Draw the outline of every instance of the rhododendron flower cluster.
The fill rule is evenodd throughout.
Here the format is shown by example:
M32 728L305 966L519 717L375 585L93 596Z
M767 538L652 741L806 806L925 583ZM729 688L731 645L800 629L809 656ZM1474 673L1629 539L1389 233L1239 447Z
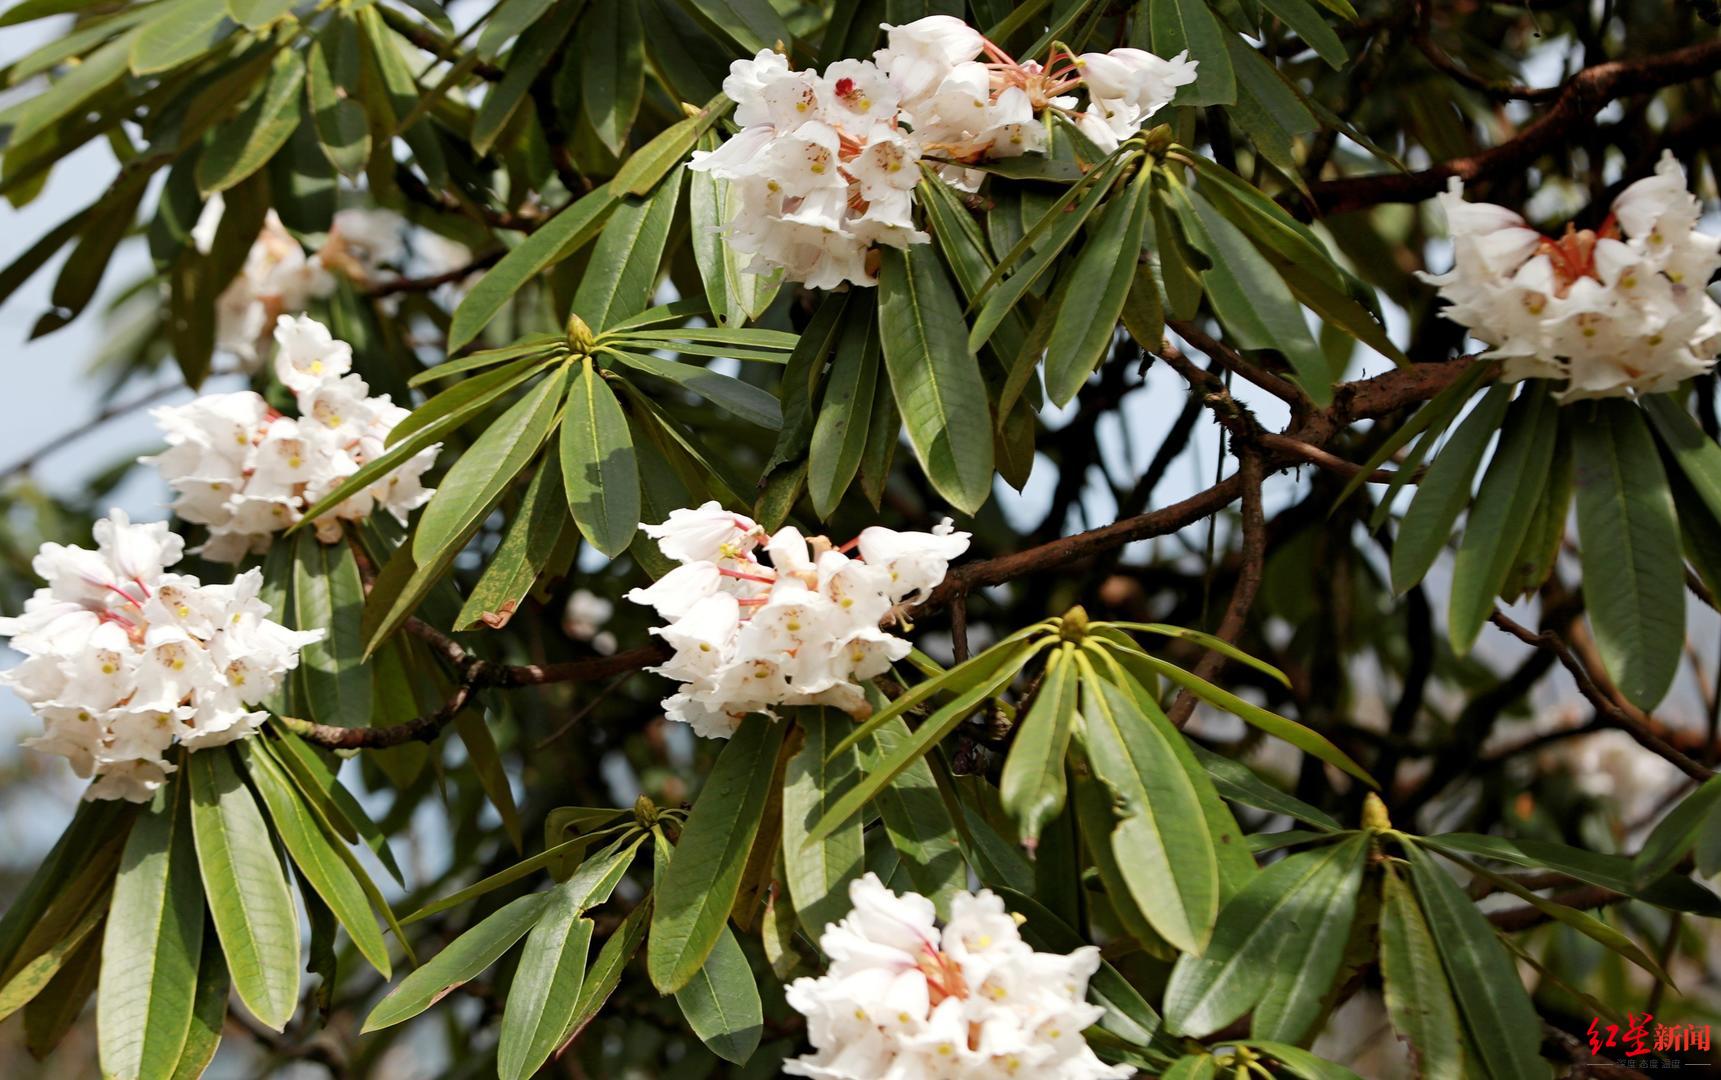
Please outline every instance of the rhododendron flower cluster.
M307 509L384 450L388 433L409 413L384 395L371 397L365 380L351 372L351 347L333 339L326 327L309 318L280 316L276 330L276 376L296 396L299 418L283 416L253 391L201 396L188 404L152 410L170 448L142 461L154 464L177 494L171 509L184 520L207 526L210 536L199 552L211 560L233 562L268 548L272 535L297 523ZM318 537L328 543L339 539L341 520L360 520L377 508L386 509L404 524L408 512L427 501L433 492L421 484L421 475L433 464L439 447L433 446L413 456L380 480L346 499L314 522Z
M791 70L785 56L769 50L733 63L723 91L735 101L740 133L713 152L695 154L691 167L731 182L727 242L737 251L754 255L750 272L783 271L814 289L875 282L873 247L880 244L900 248L929 239L913 222L913 194L924 158L945 180L972 192L982 175L964 166L1047 149L1044 111L1063 111L1104 150L1113 149L1195 77L1196 64L1181 54L1169 61L1134 48L1085 55L1062 54L1046 68L1034 61L1017 61L965 23L951 16L930 16L902 26L885 25L889 42L870 61L847 59L829 65L823 73ZM1089 100L1084 112L1071 92L1085 85Z
M412 229L404 218L389 210L352 208L335 213L322 248L310 255L271 209L239 272L217 298L215 347L233 355L245 370L256 371L269 354L272 333L279 317L304 312L313 300L331 296L339 274L365 286L390 276L389 271L407 269L428 276L450 272L471 262L469 249L426 229ZM210 251L225 210L223 196L215 194L206 203L191 233L194 244L205 255Z
M0 631L26 659L0 678L41 717L45 732L25 745L68 758L79 777L95 777L84 798L146 801L176 767L165 755L176 742L190 750L225 744L253 732L268 715L251 707L271 695L298 661L299 650L323 637L324 630L296 632L268 619L269 607L257 597L263 581L259 570L249 570L229 585L204 585L195 577L165 571L180 559L184 542L163 523L135 524L118 509L93 526L96 550L47 542L33 561L34 571L48 583L27 601L23 615L0 619Z
M1521 216L1498 205L1465 202L1457 178L1439 199L1454 245L1454 269L1443 275L1421 274L1450 304L1445 313L1491 346L1486 356L1503 359L1506 379L1544 378L1568 381L1561 400L1663 392L1711 368L1721 347L1721 308L1706 292L1707 281L1721 264L1721 238L1696 231L1701 206L1688 190L1684 170L1669 152L1662 157L1654 176L1633 183L1618 195L1605 222L1596 231L1570 229L1556 241L1528 227Z
M1099 949L1086 945L1067 955L1036 951L1020 938L1017 921L993 892L959 893L951 899L949 922L940 930L932 901L918 894L895 895L870 872L850 885L851 913L825 930L819 944L832 963L824 976L799 978L787 988L787 1002L805 1016L813 1052L784 1063L784 1073L833 1080L882 1080L913 1077L1095 1079L1133 1076L1132 1067L1107 1065L1088 1046L1081 1032L1104 1015L1103 1007L1086 1002L1087 982L1100 965Z
M927 534L870 527L841 549L823 537L807 537L791 525L769 535L754 520L726 511L715 500L695 509L675 510L662 525L641 524L667 557L682 563L648 588L630 590L627 599L654 608L669 624L652 630L675 650L670 660L652 670L683 684L663 705L670 719L689 723L700 736L729 737L748 713L771 713L775 705L824 704L863 717L870 710L858 681L877 675L910 651L909 642L880 628L926 597L944 577L950 561L966 551L970 535L953 531L948 519ZM755 555L762 546L769 565Z

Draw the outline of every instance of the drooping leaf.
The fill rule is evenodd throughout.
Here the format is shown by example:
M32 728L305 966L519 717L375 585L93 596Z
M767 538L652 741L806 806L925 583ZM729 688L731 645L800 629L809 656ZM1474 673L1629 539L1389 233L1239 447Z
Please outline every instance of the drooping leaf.
M1391 556L1391 573L1394 590L1401 593L1420 581L1446 544L1458 516L1469 501L1472 480L1489 443L1504 418L1512 395L1512 387L1508 385L1492 386L1472 411L1466 416L1423 477L1400 526Z
M806 839L807 830L821 818L827 806L842 796L858 779L858 760L853 748L831 756L830 749L841 737L847 718L827 707L804 707L794 713L802 738L801 747L788 762L783 789L783 851L787 886L797 915L807 934L817 940L827 924L837 921L849 911L848 884L860 875L865 856L861 815L855 815L822 840L809 844Z
M678 1006L694 1032L715 1055L736 1064L746 1064L757 1048L763 1032L763 1012L757 985L746 957L730 928L725 924L703 965L675 995Z
M532 893L510 902L461 935L430 960L410 973L370 1011L360 1031L365 1033L397 1024L421 1013L458 986L474 978L493 963L537 923L550 899L549 893Z
M567 503L582 536L600 552L613 557L626 549L640 522L639 472L627 420L613 392L588 357L573 374L559 437L560 470Z

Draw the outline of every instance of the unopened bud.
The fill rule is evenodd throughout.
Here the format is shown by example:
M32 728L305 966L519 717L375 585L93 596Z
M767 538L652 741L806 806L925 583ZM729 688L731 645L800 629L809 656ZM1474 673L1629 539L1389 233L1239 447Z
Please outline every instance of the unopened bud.
M1084 607L1078 605L1073 607L1062 617L1060 631L1063 640L1074 642L1079 642L1085 637L1089 624L1089 617Z
M636 800L634 811L636 820L641 827L650 829L658 820L659 811L655 804L648 796L641 794Z
M576 313L569 316L566 326L566 334L568 342L575 354L580 356L589 355L595 345L595 337L587 323Z
M1390 831L1392 827L1386 806L1378 796L1372 792L1366 795L1362 815L1362 824L1367 831L1376 833Z

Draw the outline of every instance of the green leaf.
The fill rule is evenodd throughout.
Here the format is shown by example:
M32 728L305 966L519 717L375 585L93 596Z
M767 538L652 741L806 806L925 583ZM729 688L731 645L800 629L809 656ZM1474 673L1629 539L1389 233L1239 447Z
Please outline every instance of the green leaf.
M105 894L121 858L127 836L138 807L118 801L80 802L69 825L23 888L14 895L0 922L0 981L42 950L46 943L62 936L96 894Z
M453 554L488 513L511 481L528 465L550 432L568 376L563 370L553 372L521 397L460 456L438 484L435 494L423 511L411 540L412 557L423 568Z
M1428 838L1441 846L1479 857L1500 861L1532 870L1553 870L1672 910L1689 912L1708 918L1721 917L1721 898L1683 874L1671 873L1649 879L1647 885L1639 885L1630 857L1592 852L1554 842L1530 838L1514 839L1490 835L1455 833Z
M763 1010L756 982L746 957L730 928L724 924L711 951L701 967L683 987L675 992L676 1001L691 1028L712 1053L729 1062L742 1065L749 1060L757 1048L763 1032Z
M684 161L703 134L730 111L735 103L720 91L698 112L666 128L627 159L617 171L610 184L619 197L623 195L642 196L650 192L669 171Z
M473 588L455 621L455 630L469 629L481 622L494 630L505 626L552 559L560 539L570 521L558 455L545 454L531 478L509 529L477 584Z
M581 4L570 2L553 5L544 16L533 23L529 33L521 33L509 56L502 79L488 89L474 119L471 134L471 147L480 156L488 154L507 131L510 123L528 96L534 83L558 51L573 25Z
M955 697L924 720L909 739L893 747L889 754L869 763L863 771L863 779L832 805L809 834L808 842L820 840L875 797L896 776L915 763L975 709L1005 688L1030 659L1050 643L1046 641L1034 644L1012 644L1007 647L994 647L997 653L986 667L972 669L980 678L959 683L953 680L928 680L953 690L962 687ZM910 695L905 694L850 733L832 752L839 752L881 727L881 722L901 715L900 703ZM961 666L947 675L964 670Z
M1049 658L1036 698L1017 729L999 781L1002 805L1016 823L1022 844L1031 851L1037 847L1042 829L1062 811L1066 796L1065 758L1077 708L1077 683L1073 658L1074 646L1067 643Z
M770 789L784 728L758 713L744 720L717 760L685 824L674 859L657 890L658 899L653 912L648 962L651 981L664 994L686 987L716 945L735 900Z
M1640 397L1638 402L1650 418L1661 441L1712 515L1721 520L1721 447L1711 440L1681 404L1681 398L1675 394L1657 394Z
M1367 838L1359 834L1341 843L1291 855L1265 868L1222 909L1205 954L1188 954L1178 959L1165 992L1165 1021L1171 1031L1198 1038L1225 1027L1254 1007L1268 992L1283 994L1305 963L1329 982L1342 958L1343 935L1336 953L1310 959L1306 952L1336 893L1348 888L1353 906L1358 875L1367 852ZM1325 986L1321 986L1306 1004L1318 1011Z
M1721 803L1721 777L1711 777L1669 812L1655 827L1633 860L1633 878L1640 886L1656 880L1671 871L1692 848L1704 823L1716 813L1715 807Z
M1157 169L1152 184L1150 211L1153 221L1167 316L1180 319L1191 319L1197 314L1202 294L1202 281L1197 263L1207 263L1191 247L1180 222L1169 203L1169 183Z
M679 199L684 169L676 168L648 198L622 200L604 228L573 298L573 311L595 331L604 331L620 320L644 310L650 305L656 286L661 262Z
M228 12L238 23L250 30L262 30L293 10L296 0L225 0L225 5Z
M327 835L279 765L265 752L246 744L247 771L298 871L347 931L358 951L386 980L392 974L387 948L371 910L369 900L346 861L336 849L340 839Z
M1199 62L1199 75L1194 83L1179 89L1175 105L1232 104L1236 99L1235 79L1225 41L1228 33L1214 16L1204 0L1148 0L1153 52L1168 58L1187 49L1191 58Z
M24 1049L37 1061L46 1058L61 1042L69 1031L82 1017L89 998L96 989L100 973L102 942L92 933L42 990L23 1008Z
M283 49L275 54L268 74L255 98L231 123L217 127L198 160L195 174L198 187L206 196L231 188L257 171L285 145L299 124L304 104L305 63L298 53L290 49Z
M960 835L929 764L923 757L915 759L878 792L870 804L876 807L883 824L887 847L897 855L896 863L911 888L932 900L940 913L947 916L950 897L968 886L968 867L962 855ZM900 715L874 731L859 744L861 776L868 776L883 763L895 760L900 749L914 737Z
M1334 859L1324 864L1305 897L1308 905L1301 910L1275 957L1270 978L1252 1016L1251 1038L1291 1043L1302 1041L1323 1011L1335 979L1342 966L1356 911L1367 853L1368 837L1357 835L1333 846Z
M683 387L746 422L774 431L782 427L781 404L773 394L748 382L714 371L698 363L679 363L659 358L646 353L626 352L605 347L601 351L625 366ZM733 355L737 350L728 350L727 355Z
M991 489L994 459L989 401L976 357L968 346L960 306L936 255L921 244L907 250L883 249L878 294L879 333L894 397L906 425L911 443L933 487L960 510L972 514L986 501Z
M1654 438L1638 407L1628 401L1593 402L1593 413L1573 427L1576 458L1576 505L1586 606L1600 655L1610 678L1630 702L1647 712L1660 703L1680 667L1685 639L1684 581L1677 512Z
M1459 514L1469 502L1472 480L1493 435L1504 419L1512 396L1512 385L1493 385L1459 426L1420 481L1415 496L1400 525L1391 556L1391 574L1394 591L1402 593L1421 580L1446 543Z
M1421 436L1416 446L1398 462L1393 480L1381 497L1376 513L1386 513L1398 491L1419 466L1433 442L1448 426L1470 396L1486 369L1482 364L1474 364L1389 435L1359 468L1333 501L1334 509L1366 484L1369 475L1393 457L1414 438ZM1370 528L1377 525L1371 520Z
M768 0L680 0L681 6L715 36L733 41L748 57L778 44L791 45L795 39L791 30Z
M1533 1080L1549 1076L1547 1064L1540 1056L1541 1022L1519 978L1514 961L1495 938L1495 931L1448 874L1416 844L1405 845L1411 868L1411 880L1469 1034L1469 1045L1477 1051L1487 1075L1495 1080Z
M876 322L869 321L845 334L838 341L809 448L807 485L815 511L821 519L829 519L858 472L867 439L880 370L880 347Z
M0 1021L5 1019L34 1000L66 966L77 958L85 941L99 928L106 914L106 902L90 904L76 923L72 924L66 933L50 941L46 948L17 970L0 988ZM108 895L105 891L98 899L105 901Z
M1149 171L1144 171L1129 187L1108 202L1070 268L1062 274L1052 303L1057 312L1046 347L1046 386L1048 398L1060 407L1069 403L1109 352L1135 276L1150 206Z
M97 987L97 1033L103 1075L151 1080L170 1080L178 1063L191 1025L199 959L204 945L204 898L191 831L188 782L175 778L157 794L155 801L132 828L115 882L101 949L101 975Z
M1097 674L1085 655L1077 653L1076 662L1081 672L1082 710L1090 762L1098 776L1120 799L1119 818L1111 836L1112 848L1131 894L1154 929L1179 950L1192 953L1202 950L1219 909L1219 872L1211 835L1194 823L1203 822L1201 804L1188 774L1178 766L1169 739L1181 737L1162 720L1144 714L1129 694Z
M263 816L226 750L217 748L190 754L191 816L200 871L210 911L235 988L246 1008L271 1030L282 1031L295 1010L299 986L299 921L287 881Z
M362 43L356 26L351 19L337 18L332 20L312 44L308 54L306 84L309 104L318 141L331 165L345 177L356 180L362 174L371 155L372 144L368 120L361 102Z
M1420 1076L1427 1080L1463 1080L1464 1062L1457 1009L1430 932L1410 889L1390 862L1384 867L1380 961L1386 1007L1394 1029L1410 1046Z
M492 964L535 925L550 900L550 893L532 893L506 904L456 939L434 957L408 975L370 1011L361 1029L361 1034L391 1026L414 1017L438 1001L453 989L475 977Z
M1231 713L1248 723L1359 779L1373 787L1379 786L1362 767L1319 732L1260 707L1214 685L1171 663L1138 651L1125 651L1108 642L1107 646L1120 656L1147 667L1212 705Z
M146 9L151 17L134 33L119 40L128 45L131 71L139 76L161 73L206 55L236 28L229 20L225 5L201 0L172 0Z
M563 1035L560 1052L566 1048L598 1013L619 984L625 970L644 941L649 925L652 898L649 893L627 916L606 941L583 978L576 1008Z
M625 550L638 528L640 516L640 487L635 452L625 416L617 399L588 357L572 378L559 438L559 451L566 501L583 537L598 551L612 557Z
M1214 264L1203 275L1206 292L1216 315L1239 347L1248 350L1273 350L1287 358L1299 384L1317 405L1330 404L1333 373L1327 359L1310 333L1301 308L1283 280L1244 234L1198 193L1189 192L1174 181L1170 189L1177 200L1182 224L1196 246L1201 248Z
M214 938L205 933L197 974L191 1022L181 1054L171 1080L196 1080L203 1076L218 1047L226 1021L231 987L231 979L222 950Z
M848 885L862 873L864 846L862 814L853 815L823 840L808 844L807 833L829 807L858 781L858 760L853 748L831 756L830 750L851 723L844 715L829 707L802 707L794 714L802 735L801 747L787 763L783 791L783 854L786 870L785 880L796 913L808 936L816 940L828 925L843 917L849 909Z
M1449 638L1456 653L1464 655L1477 638L1505 584L1547 478L1558 428L1557 407L1545 390L1531 384L1519 398L1505 422L1497 451L1489 465L1472 504L1454 565L1448 620Z
M457 360L447 360L419 373L408 380L408 386L415 388L456 375L522 358L536 353L540 360L567 354L566 336L559 334L538 334L528 336L510 346L471 353Z
M1229 800L1291 817L1326 832L1341 832L1341 825L1327 813L1274 787L1241 762L1209 750L1195 742L1189 747L1208 773L1220 795Z
M525 1080L536 1073L560 1043L580 1000L594 924L581 915L586 909L605 901L623 876L644 839L644 833L620 841L582 866L571 879L551 890L541 914L530 931L508 993L498 1049L498 1072L502 1080Z
M476 282L457 306L448 333L447 352L451 354L470 343L527 283L537 278L545 269L568 258L596 236L618 204L610 183L595 187L535 230Z
M1304 0L1261 0L1263 6L1282 21L1325 62L1335 70L1341 70L1350 60L1342 42L1320 14Z
M404 887L404 878L388 844L386 836L348 791L338 781L334 771L322 757L295 734L275 727L278 739L271 745L278 750L277 758L302 791L321 809L337 833L353 842L361 839L374 852L397 883Z
M325 638L307 647L300 653L299 676L311 716L318 722L345 727L368 727L371 720L371 676L361 661L364 588L352 551L347 543L324 544L308 529L294 537L294 580L292 594L298 628L324 628Z
M730 247L723 233L741 198L728 181L715 178L708 170L690 173L689 207L691 244L714 321L721 327L737 326L764 313L776 295L784 278L781 268L766 274L749 273L743 268L750 260ZM714 133L707 133L702 139L703 149L715 150L719 142Z
M644 92L645 50L644 32L637 5L627 0L601 0L590 11L581 24L581 106L603 145L618 156L623 152Z
M1294 1045L1259 1039L1251 1039L1241 1044L1266 1053L1275 1058L1290 1074L1303 1080L1362 1080L1355 1073L1344 1067L1320 1058L1308 1051Z
M1242 36L1231 33L1225 40L1237 81L1237 102L1227 109L1229 119L1244 131L1260 155L1286 175L1295 177L1300 169L1296 151L1297 136L1319 130L1320 126L1306 99L1264 54L1258 51Z

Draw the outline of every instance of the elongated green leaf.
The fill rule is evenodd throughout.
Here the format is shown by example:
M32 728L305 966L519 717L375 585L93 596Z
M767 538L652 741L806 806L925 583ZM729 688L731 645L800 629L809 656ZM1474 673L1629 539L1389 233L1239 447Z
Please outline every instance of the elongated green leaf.
M346 727L365 727L370 725L372 697L370 672L361 663L364 587L351 549L346 543L324 544L309 530L295 536L293 600L297 627L325 629L324 639L305 648L300 655L300 677L311 716L320 723Z
M1228 33L1220 24L1204 0L1148 0L1153 52L1169 58L1186 49L1199 64L1199 75L1194 83L1180 89L1174 103L1180 105L1230 104L1236 101L1235 77L1225 42Z
M1672 910L1684 911L1710 918L1721 917L1721 898L1684 875L1674 873L1651 879L1647 885L1638 885L1631 857L1596 853L1554 842L1529 838L1513 839L1490 835L1451 833L1429 838L1447 848L1533 870L1556 870L1578 880L1608 888Z
M746 957L730 928L724 925L706 961L687 983L675 993L677 1003L692 1030L711 1051L722 1059L738 1064L745 1064L757 1049L763 1030L763 1012L757 985Z
M1325 832L1337 832L1341 830L1339 823L1327 813L1274 787L1242 763L1192 743L1191 750L1208 773L1220 795L1232 801L1292 817Z
M1656 880L1676 866L1691 849L1706 821L1717 813L1716 806L1721 803L1721 776L1705 782L1664 817L1657 825L1633 860L1633 878L1640 886Z
M712 370L698 363L678 363L643 353L607 349L603 352L625 366L683 387L738 418L773 431L782 427L781 404L773 394L750 383ZM734 355L735 350L727 350L725 355Z
M218 1047L226 1020L231 988L231 979L219 941L205 933L197 974L191 1022L179 1060L171 1080L195 1080L203 1076Z
M260 1022L279 1032L295 1011L299 984L299 921L287 882L263 816L227 751L218 748L190 754L191 820L204 891L232 980L241 1001Z
M618 202L610 184L603 184L584 195L534 231L474 284L455 310L449 330L447 350L451 353L470 343L526 283L534 279L548 267L567 258L596 237Z
M585 976L586 960L595 925L581 914L588 908L604 901L618 883L645 837L641 835L618 842L585 864L571 879L551 890L542 913L531 930L511 984L503 1019L498 1051L498 1071L503 1080L524 1080L536 1073L560 1043L578 1005Z
M55 979L57 975L80 956L84 944L100 929L107 912L108 893L104 892L93 899L99 901L89 905L77 922L71 925L66 934L51 941L47 948L19 968L0 988L0 1021L34 1001Z
M261 795L277 832L302 876L347 931L359 953L386 979L392 974L387 948L370 908L369 900L351 869L334 847L341 841L326 834L285 773L269 754L247 745L245 758L253 785Z
M749 259L732 248L721 233L738 207L740 196L727 181L712 176L708 171L691 172L689 184L690 241L713 319L721 327L739 326L764 312L778 292L784 275L780 269L766 274L748 273L744 268ZM708 132L701 138L702 149L715 150L720 142L714 133Z
M649 925L652 898L649 893L628 915L605 942L584 976L575 1010L564 1033L559 1054L599 1012L619 984L624 971L644 941Z
M1640 397L1639 403L1652 422L1659 438L1712 515L1721 519L1721 447L1708 437L1683 406L1679 394L1659 394Z
M1401 524L1391 554L1392 587L1402 593L1421 580L1446 544L1457 517L1469 501L1472 480L1489 443L1505 417L1512 395L1511 385L1494 385L1461 423L1423 477Z
M530 92L533 84L556 53L572 27L581 5L572 2L552 5L544 16L533 23L529 32L521 35L509 56L502 79L488 90L474 118L471 136L472 151L480 155L488 154L506 132L511 121Z
M560 468L567 504L582 535L597 551L613 557L625 549L637 530L640 517L640 485L635 453L625 414L611 389L588 357L572 378L559 438Z
M422 567L435 562L460 545L494 505L508 485L527 465L549 435L568 378L564 371L554 371L524 395L473 443L446 473L420 518L410 544L414 560Z
M1540 1026L1533 1005L1520 980L1514 962L1496 939L1494 930L1446 872L1415 844L1407 845L1413 886L1469 1034L1469 1045L1477 1051L1487 1075L1497 1080L1527 1080L1549 1076L1547 1065L1539 1056Z
M80 899L105 890L112 880L138 807L119 801L81 802L72 820L30 879L12 898L0 922L0 979L39 952L42 944L62 934L69 923L58 920L78 917L68 912Z
M516 360L533 353L549 358L567 352L567 343L564 334L537 334L528 336L510 346L471 353L457 360L451 360L440 363L414 376L408 381L408 385L415 388L459 374Z
M559 540L570 521L562 480L559 455L545 454L527 487L513 522L478 583L472 589L455 623L455 630L467 629L479 623L498 630L508 622L553 557Z
M782 726L758 714L747 717L719 757L685 824L674 859L657 890L648 953L648 970L654 985L665 994L687 986L715 948L735 899L768 795L783 734Z
M1289 361L1300 385L1318 405L1330 404L1334 374L1327 359L1311 335L1299 304L1279 275L1243 233L1198 193L1188 192L1174 181L1170 189L1184 228L1195 245L1201 248L1214 264L1204 274L1205 290L1218 318L1240 347L1249 350L1276 350Z
M1380 962L1387 1010L1397 1034L1410 1045L1420 1076L1428 1080L1463 1080L1464 1062L1457 1009L1433 939L1410 890L1395 868L1388 864L1382 879L1383 895Z
M97 1035L103 1073L110 1076L168 1080L177 1066L191 1025L198 966L204 939L204 899L191 832L188 782L177 778L159 792L154 803L132 829L116 880L102 943L97 1004Z
M808 490L816 513L822 518L830 518L859 470L873 410L873 397L879 383L880 349L875 323L869 322L857 333L852 330L839 340L809 447Z
M1454 566L1448 621L1449 638L1456 653L1467 653L1493 609L1496 597L1503 589L1534 512L1536 501L1546 482L1557 435L1557 408L1547 393L1532 385L1522 394L1507 417L1497 451L1489 465L1470 510Z
M858 779L858 760L853 749L831 756L828 749L840 740L849 722L844 715L826 707L804 707L794 714L802 735L802 746L787 763L783 793L783 852L787 884L795 912L807 934L816 940L828 925L849 911L848 884L860 875L864 858L863 822L860 814L848 819L823 840L809 845L805 837L827 808L851 788Z
M1097 673L1084 655L1077 653L1076 662L1081 673L1082 713L1093 769L1121 800L1119 820L1111 835L1112 848L1134 900L1156 931L1183 952L1201 952L1218 912L1219 873L1211 836L1195 823L1203 821L1199 800L1187 774L1177 765L1164 730L1140 710L1130 696Z
M150 17L129 40L131 70L138 75L147 75L166 71L205 55L234 29L224 5L193 0L179 0L149 7Z
M644 87L644 33L637 5L623 0L599 0L582 21L581 47L582 109L604 145L618 155L625 149L628 134L640 105Z
M276 53L259 94L231 124L219 127L199 158L196 170L197 186L206 195L226 191L256 172L285 145L300 121L305 99L303 89L306 72L304 60L292 49L284 49Z
M1320 1015L1344 959L1347 940L1351 935L1368 847L1368 838L1359 834L1333 847L1334 858L1325 864L1311 884L1308 907L1294 920L1295 930L1288 934L1274 960L1271 976L1251 1019L1251 1038L1293 1043L1301 1041Z
M968 887L968 865L964 859L960 834L928 761L917 757L881 790L871 803L879 812L887 848L895 855L894 864L908 887L932 900L940 914L948 916L950 897ZM861 776L869 775L884 762L893 761L901 747L913 740L913 734L900 716L873 731L859 746Z
M1384 464L1413 439L1422 436L1415 447L1399 462L1392 484L1386 489L1376 513L1384 513L1405 480L1418 468L1434 438L1444 431L1470 396L1485 370L1483 365L1473 365L1388 436L1345 485L1333 502L1335 508L1367 483L1368 476Z
M534 893L518 898L499 909L455 940L434 957L408 975L374 1007L364 1021L361 1033L394 1025L419 1014L439 1000L454 988L474 978L493 963L536 924L550 899L549 893Z
M1611 679L1629 701L1646 711L1654 708L1666 693L1680 665L1685 638L1684 580L1676 509L1654 439L1637 406L1622 400L1595 402L1593 415L1573 428L1576 457L1576 506L1587 609L1600 655Z
M362 174L371 154L372 142L367 118L361 100L362 45L356 25L348 18L333 19L312 44L307 57L306 87L313 122L319 143L332 166L350 180Z
M1062 811L1066 796L1065 757L1077 710L1077 684L1072 645L1065 643L1049 660L1036 699L1016 731L1000 780L1000 796L1005 809L1017 824L1022 844L1031 851L1037 846L1042 828Z
M1073 266L1061 276L1053 303L1057 312L1047 344L1046 391L1053 404L1066 405L1108 354L1135 277L1150 205L1147 176L1145 172L1113 199L1099 216Z
M1138 651L1117 649L1112 643L1105 643L1119 657L1149 668L1210 704L1229 712L1250 724L1375 787L1376 783L1362 767L1319 732L1260 707L1214 685L1171 663Z
M595 331L607 330L616 322L649 308L659 275L660 265L680 196L684 169L677 168L647 197L622 200L603 229L573 299L573 311Z
M305 795L321 808L335 831L353 843L360 839L374 852L397 883L404 887L403 876L382 831L347 790L337 780L333 768L297 735L277 729L279 739L272 744L278 751L277 758Z
M226 0L226 9L235 20L248 29L259 30L267 27L293 9L295 0Z
M1281 20L1335 70L1342 69L1349 59L1342 42L1320 14L1305 0L1262 0L1263 6Z
M1265 868L1223 908L1205 954L1188 954L1178 959L1165 992L1165 1019L1169 1030L1197 1038L1224 1027L1254 1007L1271 988L1270 974L1291 973L1289 961L1281 965L1281 953L1288 945L1301 952L1321 920L1332 891L1342 887L1366 854L1367 838L1358 834L1345 842L1289 856ZM1329 980L1337 965L1337 956L1326 973Z
M746 55L756 54L759 50L772 49L778 41L787 44L794 40L793 33L768 0L679 0L682 6L712 33L736 43Z
M914 245L908 251L884 250L879 283L879 329L884 359L894 396L916 454L933 486L956 507L968 513L975 513L990 495L994 457L989 402L976 358L964 333L961 308L938 259L925 245Z
M643 196L652 190L668 172L682 162L704 133L733 108L734 102L720 91L698 112L666 128L627 159L617 171L610 184L619 197L623 195Z

